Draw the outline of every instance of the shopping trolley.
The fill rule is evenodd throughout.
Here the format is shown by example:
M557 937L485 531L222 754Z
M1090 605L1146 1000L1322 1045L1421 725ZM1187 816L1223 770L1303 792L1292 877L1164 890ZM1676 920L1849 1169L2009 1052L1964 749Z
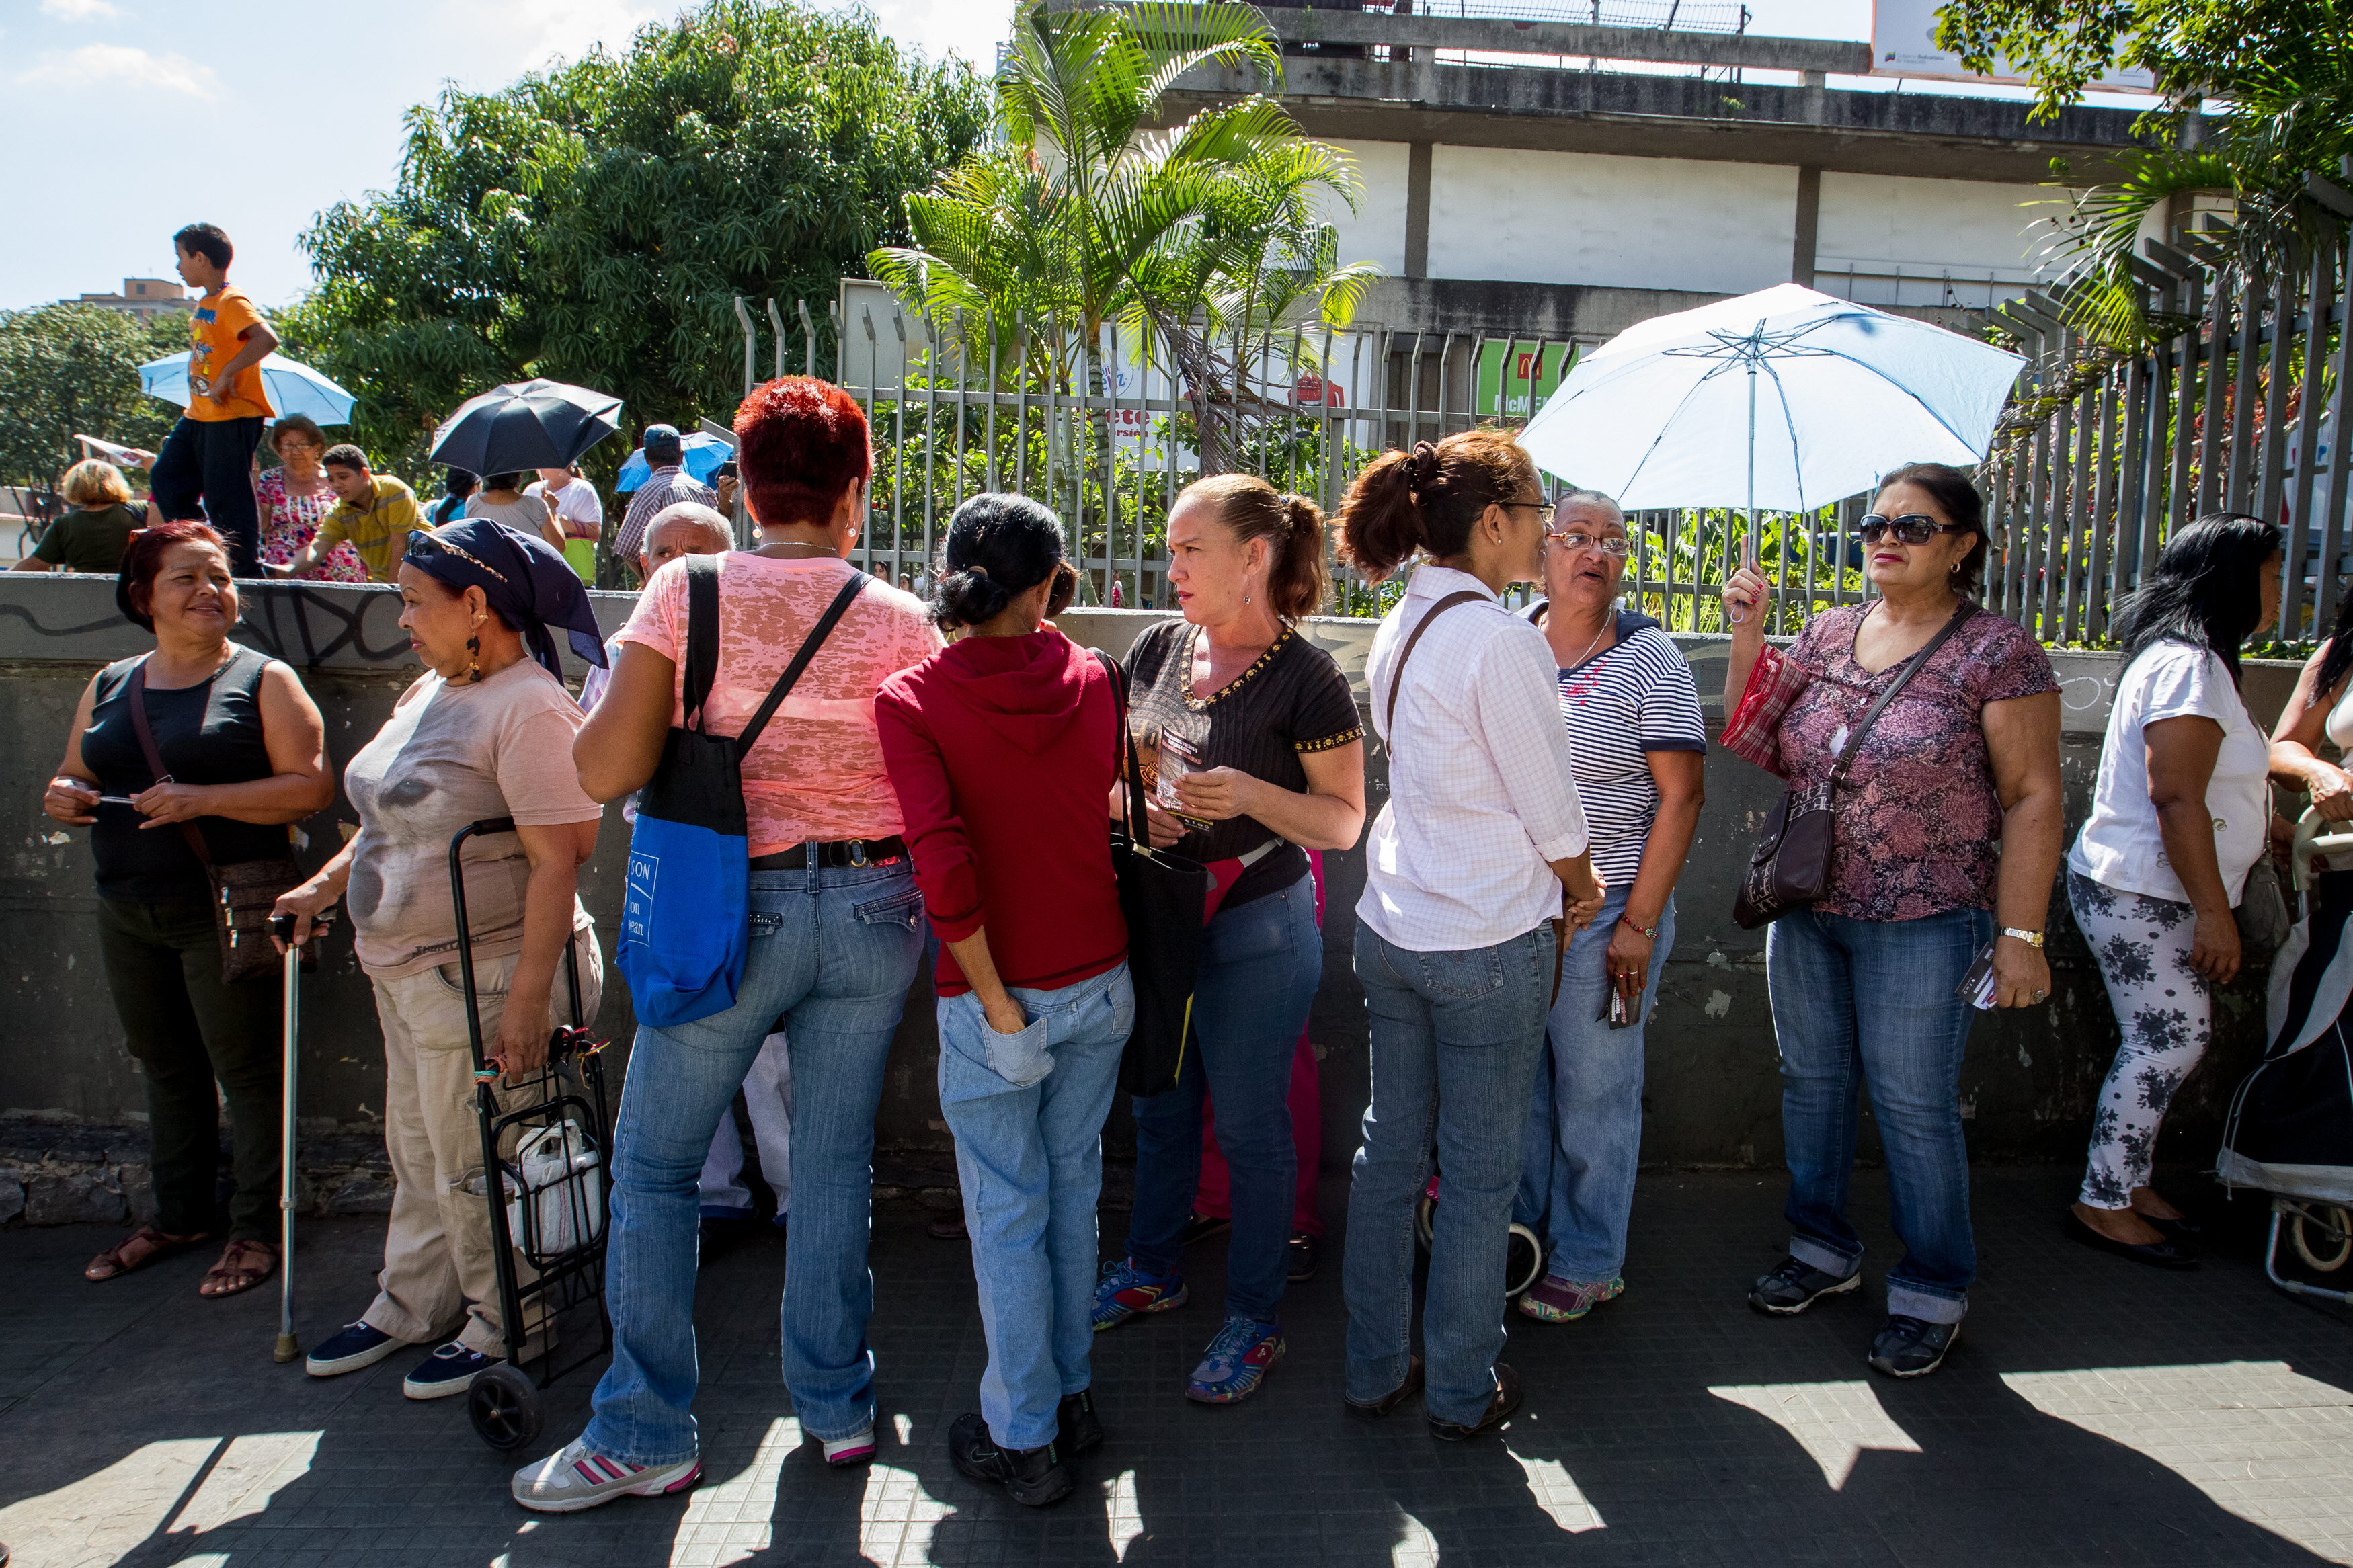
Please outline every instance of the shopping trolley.
M1515 1220L1509 1224L1503 1295L1508 1300L1533 1287L1541 1275L1546 1262L1543 1242L1530 1227ZM1419 1249L1429 1253L1434 1239L1434 1226L1440 1195L1440 1175L1433 1172L1417 1203L1414 1216L1414 1232Z
M607 1154L611 1140L599 1041L584 1026L576 942L566 942L565 953L572 1024L556 1025L543 1066L501 1091L501 1072L485 1058L463 874L462 848L470 838L515 832L512 816L474 822L453 837L448 853L458 951L482 1143L481 1189L489 1208L506 1359L479 1373L469 1389L468 1411L477 1434L494 1449L513 1449L533 1441L543 1427L541 1392L557 1374L609 1352L613 1336L602 1293L607 1213ZM597 1346L558 1366L555 1352L558 1321L565 1312L594 1305L602 1335ZM541 1313L535 1373L524 1371L527 1310Z

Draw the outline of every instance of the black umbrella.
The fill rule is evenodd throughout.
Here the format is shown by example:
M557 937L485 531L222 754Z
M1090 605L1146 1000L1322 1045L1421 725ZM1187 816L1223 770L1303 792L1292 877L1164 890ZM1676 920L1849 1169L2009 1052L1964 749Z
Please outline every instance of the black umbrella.
M503 384L467 401L435 433L429 461L480 475L508 473L545 467L566 467L617 427L621 398L585 388L539 378L525 383Z

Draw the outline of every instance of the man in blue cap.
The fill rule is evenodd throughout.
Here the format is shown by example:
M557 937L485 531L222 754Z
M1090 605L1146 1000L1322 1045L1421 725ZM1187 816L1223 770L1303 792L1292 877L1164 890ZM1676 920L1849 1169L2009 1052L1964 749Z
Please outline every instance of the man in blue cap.
M686 473L682 468L682 443L680 430L667 424L655 424L645 428L642 440L643 453L651 472L632 496L612 550L614 558L624 564L632 589L641 586L636 568L647 523L666 508L683 501L711 507L717 501L715 492Z

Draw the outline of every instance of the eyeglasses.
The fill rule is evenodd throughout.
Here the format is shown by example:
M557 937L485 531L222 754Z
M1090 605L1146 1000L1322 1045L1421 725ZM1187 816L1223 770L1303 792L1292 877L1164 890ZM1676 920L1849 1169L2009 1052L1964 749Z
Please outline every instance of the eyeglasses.
M1862 518L1858 531L1865 544L1877 544L1892 531L1897 542L1908 545L1921 545L1940 531L1965 531L1959 525L1943 522L1926 514L1906 514L1892 518L1873 513Z
M1541 497L1532 500L1494 500L1492 504L1509 510L1514 509L1528 508L1542 510L1546 503Z
M1577 553L1588 548L1597 548L1605 555L1614 559L1626 559L1630 553L1630 542L1622 536L1601 536L1572 531L1548 531L1546 535L1547 542L1566 553Z

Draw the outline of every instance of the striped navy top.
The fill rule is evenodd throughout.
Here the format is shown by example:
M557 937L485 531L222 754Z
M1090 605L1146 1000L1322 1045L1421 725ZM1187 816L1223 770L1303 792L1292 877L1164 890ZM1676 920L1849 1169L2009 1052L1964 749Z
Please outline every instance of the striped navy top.
M1705 752L1705 727L1690 667L1652 618L1620 609L1612 646L1586 661L1557 672L1561 709L1571 743L1573 773L1589 827L1592 864L1608 886L1617 888L1632 882L1661 799L1646 755L1654 751ZM1540 625L1546 605L1541 601L1525 613Z

